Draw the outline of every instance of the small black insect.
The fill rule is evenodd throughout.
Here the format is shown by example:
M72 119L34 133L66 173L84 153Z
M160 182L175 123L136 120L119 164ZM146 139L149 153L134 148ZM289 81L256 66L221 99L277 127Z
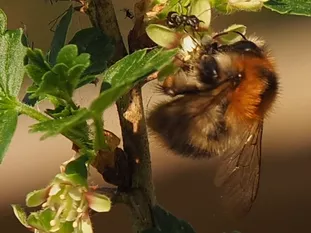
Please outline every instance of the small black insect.
M128 18L133 19L134 17L133 13L127 8L123 8L121 11L125 12L125 18Z
M188 15L190 16L183 14L179 15L177 12L173 11L172 11L168 13L167 18L167 22L166 20L167 25L171 28L177 28L181 26L189 26L193 28L194 30L198 30L199 28L199 23L204 21L199 20L197 16L193 15Z

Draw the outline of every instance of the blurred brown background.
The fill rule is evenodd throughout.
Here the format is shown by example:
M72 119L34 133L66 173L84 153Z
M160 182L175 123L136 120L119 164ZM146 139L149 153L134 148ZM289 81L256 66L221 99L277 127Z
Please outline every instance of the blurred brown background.
M217 161L198 160L194 161L178 158L156 144L155 139L150 139L154 180L158 201L175 215L190 222L198 233L220 233L238 230L244 233L294 233L311 231L311 140L310 136L311 130L311 87L311 18L292 16L283 16L266 10L261 13L240 13L233 16L217 17L213 22L219 30L234 23L246 24L249 33L255 33L267 41L271 48L276 59L281 79L281 92L274 111L266 122L263 141L263 153L262 176L258 199L249 215L238 221L230 220L223 215L220 206L220 194L213 184L213 177ZM25 195L30 191L43 187L59 170L59 164L73 155L70 142L60 136L39 142L39 134L27 134L28 126L35 121L23 116L19 118L19 125L9 150L0 168L0 232L29 232L14 218L9 204L14 203L23 204ZM43 0L0 0L0 6L8 16L8 27L12 29L22 26L21 22L25 23L30 38L37 48L48 49L52 36L48 24L68 7L69 2L60 2L52 6ZM118 206L109 213L94 216L95 232L106 232L125 233L130 232L130 217L126 207ZM133 1L115 0L115 7L122 33L125 37L133 24L120 10L126 7L132 9ZM87 104L99 93L92 85L79 90L76 94L76 99L82 106ZM105 113L106 127L120 136L120 129L114 106ZM82 14L76 13L72 23L72 29L68 38L72 36L74 31L89 26L88 18ZM155 101L159 100L160 96L152 93L152 83L144 87L144 97L146 104L151 97L151 102L146 109L147 113ZM94 172L93 182L103 184L101 177ZM22 90L30 83L26 80Z

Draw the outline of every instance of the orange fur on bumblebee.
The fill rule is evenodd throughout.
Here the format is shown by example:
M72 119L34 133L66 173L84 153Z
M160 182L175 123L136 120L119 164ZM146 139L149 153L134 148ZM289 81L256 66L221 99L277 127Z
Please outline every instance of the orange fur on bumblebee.
M208 158L220 155L221 163L215 179L217 186L223 187L223 201L229 211L233 211L235 215L244 215L249 211L256 198L259 184L261 157L261 143L264 119L276 98L278 89L278 79L273 61L264 43L254 38L245 39L229 45L219 45L215 43L210 43L206 46L200 46L188 60L183 62L180 71L174 75L167 77L162 86L163 92L175 98L171 101L159 104L150 112L147 122L152 131L161 138L164 144L170 149L183 156L195 158Z

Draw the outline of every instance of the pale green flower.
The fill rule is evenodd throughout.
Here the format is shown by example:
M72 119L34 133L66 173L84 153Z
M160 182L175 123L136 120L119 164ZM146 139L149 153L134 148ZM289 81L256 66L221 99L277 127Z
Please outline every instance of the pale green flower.
M90 208L98 212L106 212L110 210L111 206L111 201L107 196L96 193L88 189L88 186L84 184L83 179L76 174L69 174L61 173L56 176L49 186L43 189L34 191L28 194L26 198L26 203L28 207L33 207L41 205L42 209L36 212L32 212L28 217L19 206L13 204L14 213L23 225L37 233L48 233L52 232L59 233L93 233L92 226L89 215L89 208Z

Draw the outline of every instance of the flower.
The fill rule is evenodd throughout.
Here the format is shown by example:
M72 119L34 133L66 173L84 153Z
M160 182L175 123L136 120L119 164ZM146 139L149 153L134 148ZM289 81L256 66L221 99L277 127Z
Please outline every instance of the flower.
M19 206L13 204L13 209L15 214L22 224L36 233L45 233L49 232L64 233L81 233L86 232L91 233L93 232L89 214L89 208L90 208L98 212L106 212L110 210L111 206L111 201L107 196L93 192L89 189L87 185L83 184L81 177L77 174L71 174L59 173L54 179L49 186L43 189L34 191L28 194L26 198L26 203L28 207L33 207L41 205L42 209L36 212L32 212L28 217Z
M228 7L231 8L238 10L253 11L257 11L261 9L265 1L266 2L269 0L228 0Z

